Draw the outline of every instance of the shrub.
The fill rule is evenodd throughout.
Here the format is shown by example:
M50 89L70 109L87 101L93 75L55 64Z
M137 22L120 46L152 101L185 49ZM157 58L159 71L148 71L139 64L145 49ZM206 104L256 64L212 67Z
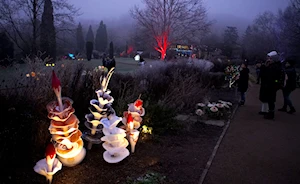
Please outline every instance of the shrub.
M165 106L163 106L159 104L152 104L154 105L144 106L147 110L145 116L144 115L142 124L153 128L152 132L153 132L154 135L158 135L175 134L179 132L182 128L182 125L177 122L174 118L177 114L174 110Z

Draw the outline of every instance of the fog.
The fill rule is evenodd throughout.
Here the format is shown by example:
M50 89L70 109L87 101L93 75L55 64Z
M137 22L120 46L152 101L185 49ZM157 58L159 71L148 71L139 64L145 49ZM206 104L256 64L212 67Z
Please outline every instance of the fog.
M233 15L245 19L251 20L258 14L268 10L274 12L281 8L285 8L290 0L229 0L203 0L204 4L208 11L209 15L220 14L224 14ZM129 9L135 5L142 5L142 0L111 0L107 1L95 0L88 0L84 1L80 0L72 0L72 3L77 7L81 9L82 15L80 18L87 19L96 19L100 18L104 19L109 18L118 18L128 13Z
M208 18L214 22L211 31L217 34L221 34L226 26L234 26L238 28L240 35L244 32L247 26L261 13L267 11L271 11L275 13L280 9L284 9L288 4L289 0L216 0L203 0L203 4L207 10ZM78 8L80 8L81 15L77 19L77 21L82 23L87 29L88 25L93 25L94 30L102 19L111 31L111 32L123 28L123 35L126 35L132 26L133 19L130 16L129 11L134 5L143 6L142 0L111 0L107 1L95 0L88 0L84 1L80 0L72 0L72 3Z

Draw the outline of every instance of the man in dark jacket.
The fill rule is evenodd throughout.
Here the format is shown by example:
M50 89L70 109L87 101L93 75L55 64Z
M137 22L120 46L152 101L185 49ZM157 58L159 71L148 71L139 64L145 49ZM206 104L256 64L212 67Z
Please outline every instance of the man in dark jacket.
M291 114L295 113L296 111L290 99L290 95L296 88L296 83L297 77L295 67L295 60L291 59L293 58L289 58L285 60L285 72L287 76L286 84L284 88L282 89L283 93L284 100L284 104L283 107L278 111L287 112ZM287 111L287 107L291 108L289 109L291 110Z
M248 64L244 63L241 65L241 69L239 78L237 82L238 86L238 91L240 92L241 96L241 98L240 105L244 105L245 103L245 94L248 88L249 72L250 72L248 68L247 69L247 65Z

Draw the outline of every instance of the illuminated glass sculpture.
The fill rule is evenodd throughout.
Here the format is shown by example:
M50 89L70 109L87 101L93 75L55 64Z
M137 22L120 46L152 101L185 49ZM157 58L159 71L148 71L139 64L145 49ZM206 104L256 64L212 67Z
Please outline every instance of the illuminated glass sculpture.
M101 137L103 136L102 131L103 128L101 120L105 117L106 119L109 114L115 113L113 109L110 106L112 103L114 99L110 96L110 92L107 88L110 79L114 70L114 68L113 68L108 72L106 76L104 71L102 74L100 80L101 85L101 89L96 91L96 92L98 99L92 99L89 104L93 107L89 109L91 113L85 116L86 120L85 125L89 130L84 132L83 137L87 142L88 140L88 149L91 149L93 144L99 144L103 141L101 141Z
M127 138L128 139L131 146L131 152L134 153L136 144L138 140L140 132L138 129L140 127L142 120L141 116L144 116L145 114L145 109L141 106L143 105L143 101L141 99L137 99L134 103L128 104L128 111L126 111L123 113L123 117L122 121L126 128Z
M60 170L61 170L62 166L62 163L56 158L56 152L54 147L52 143L49 143L46 149L46 158L42 159L43 160L38 161L34 167L34 171L40 174L45 176L47 180L51 183L53 178L53 175Z
M117 163L129 156L129 152L126 148L129 144L126 138L126 134L124 129L116 127L122 119L114 114L112 114L105 118L100 121L103 123L103 130L104 136L100 139L105 142L102 145L105 150L107 150L103 153L103 157L106 162L111 163Z
M231 88L233 84L237 81L240 75L240 68L241 67L237 66L229 65L231 66L227 66L225 69L225 80L228 80L229 82L229 88Z
M88 149L92 149L91 148L93 144L99 144L103 141L104 142L102 145L106 151L103 153L103 157L106 162L111 163L117 163L121 161L126 158L129 154L129 152L126 148L129 144L125 137L126 137L125 130L117 127L122 118L116 116L115 110L111 106L114 100L112 96L110 96L111 90L107 89L109 81L114 71L114 66L107 74L106 76L104 72L100 79L101 89L97 90L96 92L98 99L94 99L89 102L92 106L93 110L89 109L91 113L86 115L87 122L85 124L90 131L84 133L83 138L88 141Z
M79 121L75 114L74 115L75 110L72 106L73 102L72 100L66 97L61 98L61 87L60 82L53 70L52 77L52 86L55 93L57 97L57 101L53 101L47 104L47 108L48 114L48 118L51 119L49 130L52 135L52 139L54 142L55 149L59 159L63 164L63 165L71 167L76 165L80 163L84 159L86 152L85 148L83 146L83 141L81 138L82 133L78 128Z

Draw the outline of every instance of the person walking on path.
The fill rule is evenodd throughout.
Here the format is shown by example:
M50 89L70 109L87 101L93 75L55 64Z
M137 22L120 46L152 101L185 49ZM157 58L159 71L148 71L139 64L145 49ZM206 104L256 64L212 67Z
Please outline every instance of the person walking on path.
M287 113L292 114L296 112L295 108L294 107L290 98L290 94L296 89L296 83L297 77L295 67L295 60L291 59L293 58L289 58L285 60L285 72L287 76L286 84L284 88L282 89L284 101L284 104L282 108L277 110L284 112L289 112ZM289 109L291 110L287 111L287 107L291 108Z
M279 62L278 55L276 51L271 51L273 52L268 53L268 58L266 62L265 75L264 83L261 87L261 92L260 97L261 101L267 101L269 108L269 109L268 113L264 115L265 120L266 119L274 119L276 96L277 91L282 87L283 87L282 82L283 84L285 74L283 72L281 63Z
M262 66L261 62L257 62L259 63L256 63L256 72L257 80L256 84L260 84L260 80L261 76L260 77L261 64Z
M261 82L259 94L259 100L260 100L262 104L261 105L261 111L258 113L261 115L266 115L268 113L269 109L267 101L267 96L268 96L267 92L268 88L266 79L267 77L267 66L265 61L261 66L260 69L260 82Z
M239 78L237 82L238 86L238 91L239 91L241 96L240 105L244 105L245 103L245 94L248 88L249 73L250 73L249 69L247 68L247 64L243 63L241 66L241 69Z

